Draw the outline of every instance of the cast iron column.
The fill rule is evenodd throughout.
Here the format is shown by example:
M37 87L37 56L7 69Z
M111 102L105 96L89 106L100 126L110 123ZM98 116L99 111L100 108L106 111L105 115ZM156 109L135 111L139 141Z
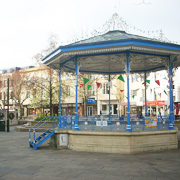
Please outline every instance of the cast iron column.
M127 129L125 129L129 132L131 132L132 131L130 117L130 98L129 87L130 89L129 84L129 78L130 74L129 59L129 53L126 53L126 66L127 80L127 94L128 100L127 98L128 104L127 102L128 107L127 118Z
M58 127L60 130L61 126L61 67L59 64L59 123Z
M78 123L78 72L79 74L78 69L78 59L76 56L75 61L75 86L76 86L75 90L76 88L75 92L76 96L75 94L75 125L74 129L77 130L79 130Z
M174 109L173 105L174 107L173 97L173 93L172 78L172 64L170 56L169 59L169 90L170 94L169 92L170 98L169 96L170 100L170 119L169 128L170 130L174 129L173 123L174 119Z

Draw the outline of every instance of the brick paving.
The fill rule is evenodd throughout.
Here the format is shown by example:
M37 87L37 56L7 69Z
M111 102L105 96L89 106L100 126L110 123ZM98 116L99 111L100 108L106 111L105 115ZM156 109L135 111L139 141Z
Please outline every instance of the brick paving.
M28 132L19 132L14 130L14 127L11 127L10 132L0 132L0 180L75 180L102 180L100 179L109 180L180 180L180 149L151 153L146 153L131 155L109 154L99 153L77 152L65 149L63 150L59 150L50 148L47 143L41 146L38 150L34 150L28 147ZM180 138L180 130L179 132L179 140Z

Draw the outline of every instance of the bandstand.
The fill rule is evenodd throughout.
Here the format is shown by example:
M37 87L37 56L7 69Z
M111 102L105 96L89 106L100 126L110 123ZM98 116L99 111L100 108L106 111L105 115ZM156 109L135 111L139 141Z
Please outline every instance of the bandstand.
M58 128L54 130L54 134L56 141L55 143L58 148L64 147L80 151L104 152L119 153L134 153L148 151L152 151L168 149L176 149L178 146L177 135L177 131L174 126L173 88L172 83L169 83L170 115L166 117L164 117L165 121L161 121L157 116L156 125L148 129L145 122L147 113L146 94L145 92L145 117L141 117L140 119L132 117L130 113L130 88L129 77L131 73L144 73L145 80L146 78L146 73L162 70L168 70L169 82L172 82L172 68L180 66L180 45L162 42L152 39L140 36L129 34L124 31L116 31L110 31L104 34L64 46L61 46L43 59L42 62L52 68L59 70L59 119ZM105 74L109 76L109 82L111 74L125 74L127 78L127 116L123 118L118 117L114 118L110 115L110 92L109 95L109 113L108 117L99 116L95 117L80 117L78 114L78 81L79 73ZM66 117L61 115L61 74L62 70L66 72L75 72L75 116L71 117ZM61 140L61 137L67 140L64 146ZM146 87L146 81L145 82L145 89Z

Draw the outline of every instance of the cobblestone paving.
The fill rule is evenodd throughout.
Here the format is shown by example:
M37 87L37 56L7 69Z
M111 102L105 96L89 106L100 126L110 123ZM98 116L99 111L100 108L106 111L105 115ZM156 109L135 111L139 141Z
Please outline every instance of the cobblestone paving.
M14 130L14 127L11 127L11 131L9 133L5 132L0 132L0 180L57 180L102 180L100 179L109 180L180 180L180 149L153 153L145 153L133 155L108 154L100 153L77 152L69 150L58 150L49 148L48 144L42 145L38 150L34 150L28 147L28 132L18 132ZM180 131L179 136L180 138Z

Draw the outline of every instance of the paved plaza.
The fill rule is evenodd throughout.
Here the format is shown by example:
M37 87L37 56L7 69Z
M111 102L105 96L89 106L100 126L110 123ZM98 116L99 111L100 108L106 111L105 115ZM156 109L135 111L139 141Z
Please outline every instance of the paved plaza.
M132 155L108 154L99 153L77 152L65 149L64 150L60 150L49 148L48 144L42 145L38 150L34 150L28 147L28 132L18 132L14 130L14 127L11 127L10 132L0 132L0 180L57 180L98 180L102 179L109 180L180 180L180 149L153 153L147 153Z

